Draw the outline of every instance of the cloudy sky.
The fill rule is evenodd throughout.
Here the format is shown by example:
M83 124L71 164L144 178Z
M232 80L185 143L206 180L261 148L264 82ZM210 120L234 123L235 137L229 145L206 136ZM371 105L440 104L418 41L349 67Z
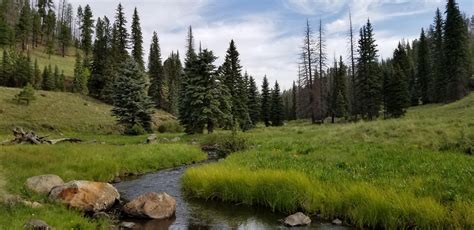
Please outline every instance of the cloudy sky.
M444 11L445 1L441 0L124 0L122 1L129 23L135 6L139 12L144 38L145 50L148 50L153 31L157 31L164 59L174 50L178 50L184 55L185 49L187 26L192 25L197 45L200 41L203 47L213 50L218 59L217 64L222 63L227 48L231 39L235 40L244 69L260 81L265 74L273 81L278 80L284 88L288 88L296 77L298 58L306 19L308 19L316 31L320 19L322 20L327 46L326 51L330 59L335 56L347 57L348 13L352 12L354 26L356 31L370 18L374 26L380 57L389 57L400 39L411 40L419 36L421 27L427 27L432 21L437 6ZM113 18L118 1L112 0L69 0L74 6L90 4L95 18L105 16ZM461 10L468 15L474 14L474 0L458 0Z

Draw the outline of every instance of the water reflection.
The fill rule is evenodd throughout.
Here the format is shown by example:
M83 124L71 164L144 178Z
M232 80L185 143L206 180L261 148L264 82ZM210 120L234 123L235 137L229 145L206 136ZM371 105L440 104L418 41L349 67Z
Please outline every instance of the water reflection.
M118 183L114 185L119 191L125 200L130 200L138 196L147 192L165 192L174 197L177 202L176 216L167 220L152 220L124 219L136 223L136 229L152 230L171 229L287 229L278 221L286 216L281 213L274 213L264 208L244 206L214 201L204 201L186 198L181 193L180 179L184 171L188 167L180 167L174 169L161 171L156 173L145 175L131 180ZM310 226L295 228L291 229L348 229L344 227L331 225L332 224L314 222Z

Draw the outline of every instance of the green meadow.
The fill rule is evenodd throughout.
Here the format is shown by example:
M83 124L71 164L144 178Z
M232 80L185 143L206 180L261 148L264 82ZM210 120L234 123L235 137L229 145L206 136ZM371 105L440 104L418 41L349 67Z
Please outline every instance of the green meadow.
M357 227L397 229L403 228L438 229L474 229L474 159L472 155L474 144L474 94L468 97L453 104L423 106L409 110L405 118L346 124L336 124L312 125L305 121L290 123L280 128L260 128L240 135L248 140L250 146L246 150L233 153L223 161L188 169L182 181L186 192L192 196L205 199L215 199L251 205L265 206L272 209L289 213L299 210L312 214L320 214L326 219L339 218Z

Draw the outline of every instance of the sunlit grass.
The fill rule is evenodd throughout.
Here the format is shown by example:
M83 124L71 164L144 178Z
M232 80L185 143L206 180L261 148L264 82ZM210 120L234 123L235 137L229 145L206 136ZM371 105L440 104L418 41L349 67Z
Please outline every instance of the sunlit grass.
M474 158L466 153L474 144L474 94L463 100L449 105L432 105L411 109L405 118L394 120L383 120L350 124L326 124L319 126L314 126L304 122L294 122L283 127L259 129L243 134L252 144L254 148L232 154L224 161L187 170L183 179L184 188L190 195L206 199L219 199L252 205L263 205L279 211L290 212L302 209L311 214L318 213L327 218L341 218L358 227L385 228L393 229L415 227L425 229L454 228L470 229L474 227L473 211L474 207Z

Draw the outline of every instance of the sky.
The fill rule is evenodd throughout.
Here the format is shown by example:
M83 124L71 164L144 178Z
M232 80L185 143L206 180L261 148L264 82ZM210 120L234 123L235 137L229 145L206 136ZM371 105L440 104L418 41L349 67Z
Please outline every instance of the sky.
M196 44L213 51L218 58L217 65L222 63L231 38L235 41L244 71L255 77L260 84L265 74L271 82L278 81L283 89L288 89L296 78L305 24L308 19L315 32L318 28L320 19L323 25L328 63L340 55L347 61L348 53L349 10L351 13L355 32L370 19L373 25L380 58L390 57L399 40L412 40L418 37L422 26L426 28L432 23L435 11L438 7L444 12L446 0L122 0L129 25L136 6L141 20L144 41L145 59L146 60L153 31L157 31L164 61L172 51L178 50L183 57L185 52L187 28L192 26ZM113 19L119 1L111 0L69 0L74 6L90 4L95 18L105 16ZM474 15L474 0L458 0L459 8L468 15Z

